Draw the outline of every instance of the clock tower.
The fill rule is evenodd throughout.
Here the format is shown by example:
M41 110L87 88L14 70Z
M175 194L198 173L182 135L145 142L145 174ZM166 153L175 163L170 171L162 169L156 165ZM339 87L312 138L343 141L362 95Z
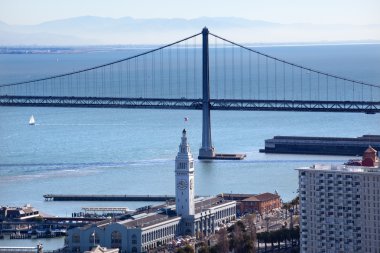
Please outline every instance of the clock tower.
M184 129L182 133L181 143L179 146L179 151L176 157L175 162L175 171L176 203L176 207L177 215L184 217L194 215L195 211L194 198L194 160L190 150L190 147L187 141L186 130Z

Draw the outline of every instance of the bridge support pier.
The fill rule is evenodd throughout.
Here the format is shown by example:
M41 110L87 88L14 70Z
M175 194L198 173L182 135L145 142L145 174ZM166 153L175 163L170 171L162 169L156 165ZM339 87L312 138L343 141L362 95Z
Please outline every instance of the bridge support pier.
M213 145L212 147L211 130L210 107L210 96L209 73L209 55L208 36L209 32L206 26L202 31L202 47L203 51L202 62L202 77L203 75L202 88L203 97L202 104L202 112L203 116L202 125L202 146L199 151L198 159L209 159L215 157L215 151Z

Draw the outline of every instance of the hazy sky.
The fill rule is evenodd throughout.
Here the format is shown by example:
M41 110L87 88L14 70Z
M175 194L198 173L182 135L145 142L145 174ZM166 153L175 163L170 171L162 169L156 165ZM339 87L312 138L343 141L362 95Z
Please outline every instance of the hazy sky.
M0 0L0 20L9 24L37 24L46 21L79 16L89 15L115 18L129 16L137 18L184 18L189 19L203 16L214 17L220 16L239 17L255 20L263 20L284 23L342 24L380 24L380 0L375 0Z

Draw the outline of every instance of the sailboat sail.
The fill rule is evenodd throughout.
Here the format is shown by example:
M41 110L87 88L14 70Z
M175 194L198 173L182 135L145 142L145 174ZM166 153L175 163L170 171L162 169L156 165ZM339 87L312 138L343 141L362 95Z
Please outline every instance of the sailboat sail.
M33 115L32 115L29 120L29 125L35 125L35 119Z

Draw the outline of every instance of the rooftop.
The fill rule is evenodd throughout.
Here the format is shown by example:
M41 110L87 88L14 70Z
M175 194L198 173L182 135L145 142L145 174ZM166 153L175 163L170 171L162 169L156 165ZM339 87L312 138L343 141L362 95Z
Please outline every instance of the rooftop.
M146 227L160 223L164 221L165 221L177 218L177 216L175 216L171 217L165 214L153 213L144 213L142 214L136 215L127 220L118 222L118 223L123 225L126 227Z
M304 167L297 169L300 170L307 170L326 171L331 171L356 173L380 173L380 168L378 167L355 166L344 165L322 164L321 164L316 164L310 167Z
M213 207L226 203L230 202L232 201L226 201L219 197L210 197L204 198L206 197L202 197L195 199L195 212L198 213L199 213Z
M218 197L221 197L227 199L240 200L251 197L252 196L256 194L246 194L230 193L221 193L223 194L218 194Z
M246 202L254 202L267 201L279 198L279 195L271 193L263 193L258 195L252 196L241 201Z

